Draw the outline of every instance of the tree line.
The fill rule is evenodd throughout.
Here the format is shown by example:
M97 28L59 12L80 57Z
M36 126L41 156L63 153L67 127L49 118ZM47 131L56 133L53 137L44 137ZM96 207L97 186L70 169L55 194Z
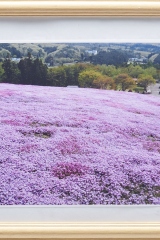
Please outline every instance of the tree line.
M92 88L109 89L120 90L124 91L127 90L139 92L146 91L148 86L156 83L156 79L160 79L160 70L151 65L150 63L142 65L134 65L132 64L118 67L113 65L100 64L78 63L68 66L48 67L44 64L40 58L33 59L29 53L28 57L21 59L19 63L16 63L9 58L6 58L0 65L0 81L6 83L35 85L50 86L65 87L69 85L74 85L85 88Z
M40 58L33 59L31 58L31 54L28 54L28 57L26 58L21 59L19 63L16 63L9 58L6 58L1 64L1 68L0 73L2 73L1 76L1 82L17 84L21 84L38 85L46 85L47 71L47 66L43 64L42 60L38 59Z

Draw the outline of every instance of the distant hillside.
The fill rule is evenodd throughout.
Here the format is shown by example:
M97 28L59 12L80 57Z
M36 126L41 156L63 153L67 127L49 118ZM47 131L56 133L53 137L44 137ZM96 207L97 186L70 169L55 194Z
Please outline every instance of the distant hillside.
M160 44L154 44L132 43L48 43L15 43L11 44L7 43L0 43L0 61L8 57L17 58L26 57L29 51L31 53L32 57L36 58L37 57L41 58L45 62L52 66L60 65L70 63L85 61L91 61L90 57L96 55L94 51L98 53L103 51L108 52L115 50L124 53L128 56L133 58L136 57L140 58L142 57L146 57L153 61L154 61L153 56L151 59L150 57L156 54L160 54Z
M160 54L156 54L154 59L153 59L155 64L160 64Z

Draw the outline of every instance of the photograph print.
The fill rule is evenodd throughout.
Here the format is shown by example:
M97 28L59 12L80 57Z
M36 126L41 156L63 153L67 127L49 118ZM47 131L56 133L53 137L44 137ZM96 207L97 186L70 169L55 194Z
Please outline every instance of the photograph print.
M0 50L0 179L0 205L137 205L160 204L160 59L160 43L62 43L0 43Z

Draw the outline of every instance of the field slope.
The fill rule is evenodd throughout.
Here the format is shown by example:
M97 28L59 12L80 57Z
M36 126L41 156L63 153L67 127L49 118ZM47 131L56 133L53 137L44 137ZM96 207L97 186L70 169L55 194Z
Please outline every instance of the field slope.
M157 97L132 93L113 91L91 89L69 88L61 88L34 86L27 86L7 84L0 84L0 205L23 204L21 205L34 204L38 205L45 204L66 204L70 205L77 204L160 204L160 99Z

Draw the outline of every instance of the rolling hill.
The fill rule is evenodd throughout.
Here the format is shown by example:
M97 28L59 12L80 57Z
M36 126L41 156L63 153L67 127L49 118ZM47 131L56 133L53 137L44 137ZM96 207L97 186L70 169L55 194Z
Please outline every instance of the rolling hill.
M151 62L155 59L152 56L160 53L160 44L156 44L134 43L49 43L51 44L45 43L11 43L13 44L7 43L0 43L0 59L2 60L9 56L13 58L17 58L26 57L29 51L34 58L39 57L46 63L50 63L55 66L67 63L73 63L79 61L90 60L89 57L93 54L89 53L95 50L99 53L100 51L104 51L108 52L113 50L120 51L126 54L130 57L137 57L139 58L144 57L148 57Z
M66 88L5 84L0 83L0 130L1 134L0 141L1 156L0 157L0 205L27 205L31 204L38 205L61 205L65 204L69 205L112 204L160 204L160 123L160 103L157 97L132 93L107 90L88 89L78 88Z

